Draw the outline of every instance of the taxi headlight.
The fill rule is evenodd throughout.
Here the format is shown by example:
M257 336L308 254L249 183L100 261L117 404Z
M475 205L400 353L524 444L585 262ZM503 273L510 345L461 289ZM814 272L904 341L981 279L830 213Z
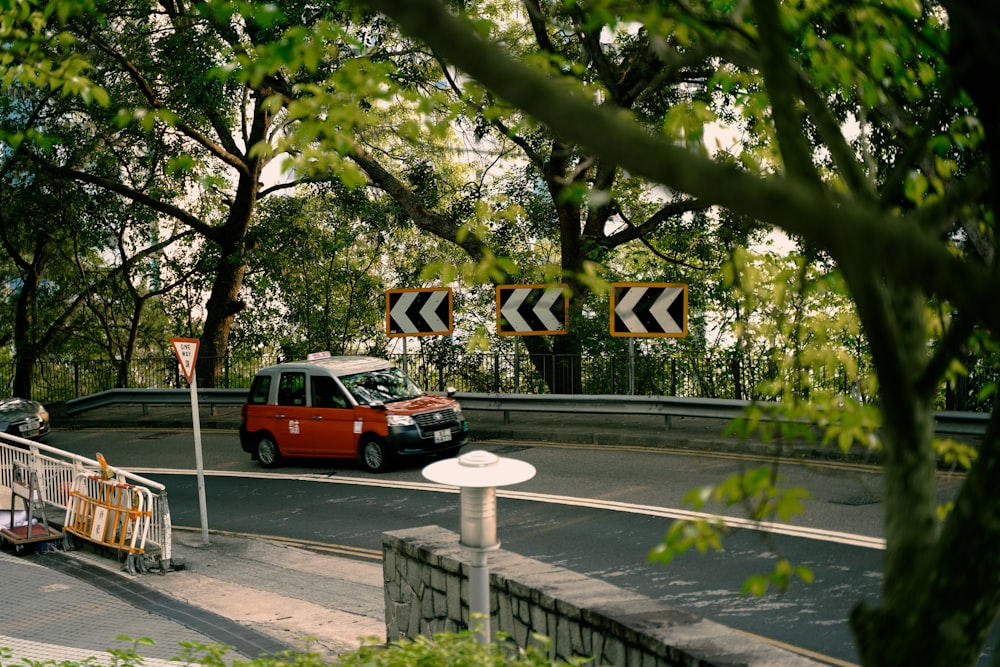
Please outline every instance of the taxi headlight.
M402 415L386 414L386 421L389 426L410 426L415 424L413 417L408 415Z

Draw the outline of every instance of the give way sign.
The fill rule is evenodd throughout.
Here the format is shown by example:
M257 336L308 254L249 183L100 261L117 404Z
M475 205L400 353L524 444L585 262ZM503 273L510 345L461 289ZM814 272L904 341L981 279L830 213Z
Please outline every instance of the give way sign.
M199 339L181 338L172 338L171 342L182 371L188 383L191 384L194 377L194 371L200 343Z

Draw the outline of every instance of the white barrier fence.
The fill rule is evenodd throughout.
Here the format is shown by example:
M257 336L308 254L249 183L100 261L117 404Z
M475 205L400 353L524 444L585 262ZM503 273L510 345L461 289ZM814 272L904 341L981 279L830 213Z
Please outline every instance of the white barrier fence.
M79 518L79 507L97 508L107 499L107 488L131 489L128 494L130 508L142 514L141 521L119 522L119 534L112 540L109 533L102 533L95 543L121 549L128 557L130 569L147 570L156 560L165 571L169 567L172 556L170 515L165 485L111 466L109 478L103 478L101 462L48 446L42 443L0 433L0 486L11 490L15 482L15 467L34 471L38 481L40 494L47 508L63 513L64 519L58 523L70 524ZM89 532L75 531L77 535L90 540Z

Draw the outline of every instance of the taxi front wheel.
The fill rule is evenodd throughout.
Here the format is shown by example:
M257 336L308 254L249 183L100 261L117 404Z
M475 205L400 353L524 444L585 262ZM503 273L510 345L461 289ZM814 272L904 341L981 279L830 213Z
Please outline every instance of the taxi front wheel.
M257 458L262 466L266 468L272 468L276 467L280 464L281 458L280 450L277 444L270 435L263 435L258 440L256 450Z
M368 437L361 442L359 448L359 455L360 463L369 471L375 473L384 472L388 467L389 461L385 445L379 439Z

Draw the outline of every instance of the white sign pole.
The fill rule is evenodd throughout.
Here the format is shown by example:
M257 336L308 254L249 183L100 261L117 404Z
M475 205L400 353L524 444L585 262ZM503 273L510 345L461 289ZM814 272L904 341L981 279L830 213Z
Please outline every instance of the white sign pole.
M190 391L197 474L197 483L200 509L203 545L209 545L209 538L201 437L199 409L197 391L196 365L200 341L196 339L176 338L171 339L181 369L190 386Z
M206 497L202 448L199 408L197 390L197 379L193 376L190 383L190 388L196 463L198 492L203 545L209 545L209 538Z

